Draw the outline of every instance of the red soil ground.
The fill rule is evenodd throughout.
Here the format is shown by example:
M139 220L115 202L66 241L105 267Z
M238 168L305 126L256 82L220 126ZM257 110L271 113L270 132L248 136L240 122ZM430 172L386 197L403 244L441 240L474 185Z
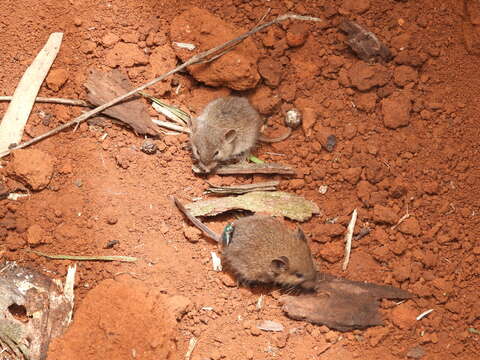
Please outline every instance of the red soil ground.
M85 98L84 80L89 67L105 69L117 66L139 85L176 64L171 42L171 22L176 16L193 7L203 8L238 29L251 28L271 8L270 17L290 11L325 18L324 23L281 24L251 37L262 77L255 89L244 92L268 119L268 134L282 133L283 113L294 105L304 113L306 124L284 143L260 146L256 153L260 158L296 165L298 176L281 179L281 189L302 195L318 203L322 214L301 225L309 237L319 269L356 280L393 284L419 296L400 305L385 300L381 305L386 326L346 334L285 318L278 302L279 290L237 288L229 276L212 270L210 254L217 246L203 238L189 243L183 233L192 231L167 198L173 194L185 200L201 196L207 185L204 179L193 175L186 136L166 135L155 141L160 150L153 156L139 151L144 139L115 124L101 128L83 123L76 132L68 130L30 147L50 155L53 168L32 161L30 170L54 175L46 188L18 201L0 200L0 256L37 269L53 277L63 278L70 261L48 260L27 251L30 246L49 254L126 255L139 257L137 264L78 262L74 323L64 336L53 343L48 359L152 359L184 357L191 336L199 339L191 359L403 359L407 356L426 359L475 359L480 350L479 256L480 172L479 162L480 56L476 54L480 8L477 1L322 0L318 1L185 1L3 0L0 4L0 42L1 46L0 95L11 95L23 73L52 31L65 32L62 47L42 96ZM345 36L337 28L343 16L357 21L372 31L393 50L394 61L372 67L360 62L345 44ZM226 88L213 88L196 81L187 73L180 73L149 91L195 114L212 98L231 92ZM27 126L25 139L42 133L80 114L82 109L60 105L36 104ZM355 243L348 271L342 274L343 236L352 209L360 211L356 229L369 225L373 233ZM17 173L11 156L1 159L0 180L13 190ZM255 325L265 319L283 323L285 330L279 333L260 332ZM267 177L212 177L208 180L217 184L247 183ZM322 148L322 136L328 132L336 133L338 144L331 154ZM410 217L396 229L391 228L408 210ZM430 308L435 311L418 322L414 317ZM266 295L263 309L257 310L256 303L261 293ZM219 232L226 221L211 221L210 225ZM120 242L111 249L104 248L111 239ZM321 185L329 186L325 195L318 192ZM0 103L0 113L4 113L8 104Z

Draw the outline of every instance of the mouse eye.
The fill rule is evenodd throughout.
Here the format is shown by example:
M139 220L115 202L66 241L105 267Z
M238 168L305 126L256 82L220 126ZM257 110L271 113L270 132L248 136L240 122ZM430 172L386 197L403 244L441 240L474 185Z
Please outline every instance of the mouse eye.
M213 156L215 158L219 155L219 151L218 150L216 151L215 152Z
M302 273L296 272L293 274L299 279L303 279L304 277L304 275Z

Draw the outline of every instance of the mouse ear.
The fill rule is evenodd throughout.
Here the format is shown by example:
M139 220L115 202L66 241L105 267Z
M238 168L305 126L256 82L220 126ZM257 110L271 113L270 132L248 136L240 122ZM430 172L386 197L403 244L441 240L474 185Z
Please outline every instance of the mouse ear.
M231 129L227 131L224 136L225 140L225 142L229 143L233 142L236 138L237 134L237 131L233 129Z
M307 242L307 239L303 231L300 227L297 227L297 229L295 235L298 239L303 241L306 242Z
M271 268L274 273L277 274L287 271L289 268L289 260L286 256L282 256L278 258L272 260L271 264Z

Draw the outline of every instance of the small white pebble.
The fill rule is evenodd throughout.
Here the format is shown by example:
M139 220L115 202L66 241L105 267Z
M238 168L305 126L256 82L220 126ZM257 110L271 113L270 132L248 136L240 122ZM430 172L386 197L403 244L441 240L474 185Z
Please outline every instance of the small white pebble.
M273 321L269 320L265 320L258 324L257 327L259 329L265 331L280 332L285 330L284 326L280 323Z
M29 195L30 194L14 193L9 193L8 197L6 198L9 200L16 201L24 197L28 197Z
M297 128L301 125L302 119L301 112L297 109L292 109L287 111L285 118L285 125L293 129Z
M213 270L218 272L222 271L222 267L221 260L216 253L212 251L211 254L212 260Z
M256 309L259 310L263 308L264 298L265 297L262 293L258 299L256 305Z
M195 49L197 47L194 44L178 42L173 42L173 44L180 48L182 48L187 49L191 51Z
M321 185L318 190L320 194L324 195L327 191L328 189L328 185Z

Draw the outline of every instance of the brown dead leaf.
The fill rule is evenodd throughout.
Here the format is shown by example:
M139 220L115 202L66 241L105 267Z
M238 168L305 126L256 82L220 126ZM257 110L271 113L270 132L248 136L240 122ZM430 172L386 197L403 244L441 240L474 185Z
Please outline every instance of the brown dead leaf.
M378 39L376 35L362 27L355 22L347 20L340 24L340 29L348 34L348 38L347 43L359 58L367 62L381 59L388 62L392 57L389 49Z
M383 298L407 299L413 297L410 293L393 287L361 282L357 282L326 275L323 280L317 282L316 293L311 295L289 296L282 297L283 309L287 316L297 320L303 320L320 325L324 325L340 331L349 331L383 324L378 309L378 299Z
M97 106L101 105L119 96L132 90L133 88L129 80L121 71L116 69L108 72L102 72L96 69L90 69L87 80L84 85L88 91L87 98L90 103ZM102 113L119 120L123 123L129 125L137 134L145 134L155 136L159 134L158 127L152 122L144 105L139 99L131 99L106 109Z

